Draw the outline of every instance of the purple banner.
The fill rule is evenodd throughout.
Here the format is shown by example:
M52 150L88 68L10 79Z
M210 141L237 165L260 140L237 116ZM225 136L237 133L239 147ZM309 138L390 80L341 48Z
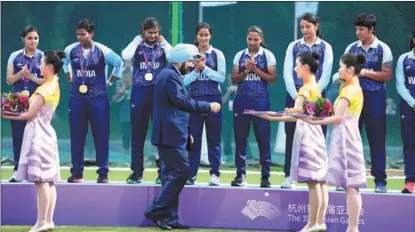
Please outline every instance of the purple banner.
M216 228L290 231L299 230L306 224L308 213L308 193L303 189L295 191L276 189L217 187L191 186L184 189L180 198L180 216L181 222L197 228ZM145 226L152 223L144 219L143 214L148 205L157 195L160 190L159 186L146 184L138 185L110 184L57 184L58 200L55 216L56 225L125 226ZM362 193L363 199L363 209L359 221L361 232L388 231L411 232L415 231L415 195ZM36 200L34 186L30 184L16 184L2 183L2 224L9 225L22 225L33 224L36 219ZM345 192L330 192L326 221L329 231L345 231L347 226L347 212L345 196Z
M143 213L148 205L148 186L139 187L130 185L84 183L82 184L74 184L60 183L56 185L58 198L55 213L55 225L62 225L108 226L145 226L149 223L144 217ZM1 204L2 210L1 221L3 225L31 225L35 223L37 214L36 192L33 184L26 183L22 184L8 183L3 182L1 187Z

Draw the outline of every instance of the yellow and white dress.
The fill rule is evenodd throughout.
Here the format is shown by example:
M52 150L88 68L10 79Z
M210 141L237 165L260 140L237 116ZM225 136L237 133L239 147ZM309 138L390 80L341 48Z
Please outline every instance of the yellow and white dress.
M328 161L325 143L325 137L323 133L321 125L312 125L301 120L298 120L296 124L296 129L294 134L291 165L291 179L300 183L316 181L325 181L327 170L327 161ZM309 101L314 101L321 96L321 92L316 82L312 84L307 84L299 89L297 96L304 96Z
M339 96L335 102L335 108L340 98L343 98L349 101L349 106L346 117L342 123L334 125L331 136L331 139L329 147L329 166L326 180L327 184L347 188L347 187L356 188L367 188L367 183L365 165L361 135L359 129L359 119L363 106L363 93L358 80L357 77L353 79L353 83L347 85L345 84L341 87Z
M45 103L37 113L35 117L27 122L24 132L22 147L16 178L18 181L26 180L30 182L52 182L60 180L59 160L57 138L54 128L51 125L51 119L59 103L60 97L60 92L58 78L56 75L53 79L38 87L29 100L29 106L37 94L41 95L44 99Z

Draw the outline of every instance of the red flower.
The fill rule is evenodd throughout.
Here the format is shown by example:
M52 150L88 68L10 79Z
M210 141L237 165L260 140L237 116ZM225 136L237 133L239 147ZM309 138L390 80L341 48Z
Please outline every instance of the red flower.
M330 102L331 101L326 100L324 108L327 109L331 109L332 107L332 106Z
M20 103L23 103L28 102L28 97L24 95L20 95L18 98Z

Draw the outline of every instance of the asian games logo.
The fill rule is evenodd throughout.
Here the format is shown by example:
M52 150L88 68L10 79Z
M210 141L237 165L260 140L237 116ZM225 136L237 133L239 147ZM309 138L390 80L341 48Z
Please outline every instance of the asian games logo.
M258 217L262 216L268 219L269 220L271 220L281 215L281 213L276 206L268 202L264 201L248 200L245 207L241 212L243 214L248 217L252 220L254 220Z

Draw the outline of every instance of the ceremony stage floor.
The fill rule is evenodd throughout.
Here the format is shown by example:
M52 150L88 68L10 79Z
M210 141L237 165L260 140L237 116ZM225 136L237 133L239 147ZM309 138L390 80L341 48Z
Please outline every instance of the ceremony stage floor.
M180 198L180 219L183 224L187 224L195 228L215 228L238 229L291 231L299 231L306 223L308 213L307 209L308 195L306 187L295 190L284 190L276 187L270 188L261 188L253 186L237 188L228 186L212 187L204 185L185 186ZM135 227L152 225L152 222L145 219L143 214L148 205L160 191L160 185L145 183L137 185L130 185L119 183L102 184L90 183L70 184L61 182L56 184L58 197L55 214L55 225L102 226L112 226L116 227L129 226ZM376 194L372 192L362 191L363 201L363 210L359 220L360 232L415 232L415 195L406 195L398 193ZM10 183L3 181L1 187L1 225L34 225L36 218L36 195L34 185L29 183ZM330 191L326 223L329 231L345 231L347 224L347 215L345 193Z

